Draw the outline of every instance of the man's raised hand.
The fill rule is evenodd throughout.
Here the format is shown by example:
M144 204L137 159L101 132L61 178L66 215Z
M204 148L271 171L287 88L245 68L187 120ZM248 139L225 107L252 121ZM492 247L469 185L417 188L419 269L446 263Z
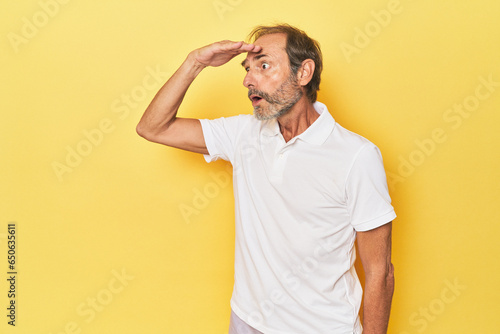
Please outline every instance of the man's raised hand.
M262 47L242 42L222 41L192 51L180 67L164 85L156 95L146 110L137 127L138 134L150 141L198 153L208 154L201 125L197 119L181 118L177 117L177 112L189 87L198 74L207 66L220 66L226 63L239 54L247 52L260 52Z
M241 41L237 42L225 40L211 44L191 52L190 56L203 67L211 66L215 67L223 65L239 54L247 52L260 52L261 47L253 44L249 44Z

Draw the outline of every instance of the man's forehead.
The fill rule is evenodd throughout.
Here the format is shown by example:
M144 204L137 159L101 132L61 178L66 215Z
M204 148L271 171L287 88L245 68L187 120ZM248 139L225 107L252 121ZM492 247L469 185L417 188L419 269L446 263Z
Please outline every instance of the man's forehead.
M280 45L284 47L286 43L286 39L287 35L284 33L272 33L261 36L255 40L254 44L257 45L276 45L276 44Z
M253 44L262 47L258 52L248 52L246 58L242 64L245 64L247 60L251 59L256 57L260 59L260 58L268 56L277 56L281 52L286 53L285 49L286 45L286 35L281 33L274 34L270 34L259 37Z
M273 51L278 52L281 50L285 51L286 43L286 35L282 33L276 33L272 34L268 34L260 37L252 44L254 44L261 47L261 51L253 54L263 53L262 52L266 53L273 52Z

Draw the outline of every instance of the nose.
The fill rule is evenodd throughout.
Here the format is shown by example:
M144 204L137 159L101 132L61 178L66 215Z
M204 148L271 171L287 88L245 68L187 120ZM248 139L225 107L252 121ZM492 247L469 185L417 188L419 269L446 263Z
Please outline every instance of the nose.
M246 74L243 81L243 84L246 88L250 88L255 86L255 77L250 69Z

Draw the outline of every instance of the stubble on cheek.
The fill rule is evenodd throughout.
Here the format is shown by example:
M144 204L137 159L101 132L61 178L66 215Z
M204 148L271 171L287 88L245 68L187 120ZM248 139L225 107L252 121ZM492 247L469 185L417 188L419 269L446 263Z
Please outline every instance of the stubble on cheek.
M254 115L259 120L268 120L280 117L288 112L298 101L302 97L303 93L300 86L294 78L291 75L272 95L258 90L251 90L248 94L256 94L266 100L260 103L268 103L267 107L258 106L254 107Z

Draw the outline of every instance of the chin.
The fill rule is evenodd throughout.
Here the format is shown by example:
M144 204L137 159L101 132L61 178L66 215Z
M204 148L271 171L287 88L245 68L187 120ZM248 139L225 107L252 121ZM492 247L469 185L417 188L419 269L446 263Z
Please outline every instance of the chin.
M258 120L263 121L271 120L277 118L278 115L276 114L267 114L263 113L260 107L256 107L255 109L254 107L254 115Z

